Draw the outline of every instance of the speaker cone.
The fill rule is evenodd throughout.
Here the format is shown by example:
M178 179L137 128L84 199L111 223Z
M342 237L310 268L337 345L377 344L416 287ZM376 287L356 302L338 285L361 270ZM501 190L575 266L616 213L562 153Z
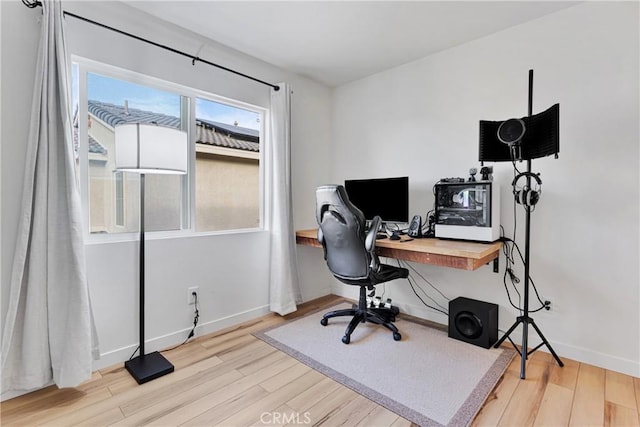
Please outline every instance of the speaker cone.
M454 322L456 330L463 336L469 339L475 339L481 336L483 330L482 323L481 319L474 314L468 311L462 311L455 316Z
M486 302L463 297L457 297L449 302L448 336L459 340L485 348L491 347L498 339L498 305Z

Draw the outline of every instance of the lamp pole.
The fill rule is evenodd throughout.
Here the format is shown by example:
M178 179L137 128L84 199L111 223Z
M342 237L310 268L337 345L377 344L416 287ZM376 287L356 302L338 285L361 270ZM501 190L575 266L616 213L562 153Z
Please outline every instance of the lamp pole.
M140 315L139 324L139 329L140 349L139 353L142 358L145 354L145 301L145 173L140 173L140 211L139 262L139 311Z

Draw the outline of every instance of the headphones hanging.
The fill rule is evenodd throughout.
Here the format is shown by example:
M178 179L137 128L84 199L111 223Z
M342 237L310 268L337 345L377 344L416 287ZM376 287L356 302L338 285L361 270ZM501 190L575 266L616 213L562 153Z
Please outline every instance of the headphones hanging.
M540 198L542 190L542 183L539 174L528 172L522 172L516 176L512 182L513 192L515 199L517 203L527 207L535 206L538 202ZM535 188L530 188L525 184L521 189L517 185L518 181L524 177L528 177L532 178L536 181L537 185Z

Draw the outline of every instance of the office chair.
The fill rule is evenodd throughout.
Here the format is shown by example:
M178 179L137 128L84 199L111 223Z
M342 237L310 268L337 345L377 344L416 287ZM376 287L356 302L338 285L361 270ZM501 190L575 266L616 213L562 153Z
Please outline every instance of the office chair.
M343 185L327 185L316 188L316 217L319 225L318 240L322 245L326 262L331 273L344 284L360 286L359 304L350 309L337 310L324 314L320 324L327 326L329 318L341 316L353 316L342 339L343 343L349 344L353 332L359 323L370 322L382 325L393 332L393 338L397 341L401 339L401 335L392 321L395 317L390 318L367 307L365 291L374 289L377 284L401 278L407 278L409 273L407 269L380 263L375 251L376 235L381 225L381 218L377 216L372 220L370 228L366 232L366 221L362 212L350 202Z

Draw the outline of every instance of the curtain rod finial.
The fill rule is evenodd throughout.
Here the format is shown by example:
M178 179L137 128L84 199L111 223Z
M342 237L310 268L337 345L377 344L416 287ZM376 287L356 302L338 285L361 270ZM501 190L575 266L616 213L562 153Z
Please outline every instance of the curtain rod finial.
M22 0L23 5L24 5L29 8L34 8L40 6L42 6L42 4L40 1L34 0Z

